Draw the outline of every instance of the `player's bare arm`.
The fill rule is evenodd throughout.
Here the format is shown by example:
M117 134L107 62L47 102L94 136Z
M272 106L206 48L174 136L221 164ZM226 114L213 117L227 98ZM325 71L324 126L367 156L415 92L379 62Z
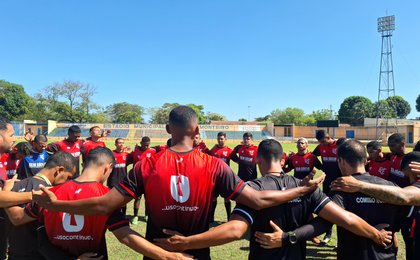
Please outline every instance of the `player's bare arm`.
M24 210L25 209L19 206L12 206L14 207L6 208L5 207L5 211L7 214L11 223L15 226L17 226L25 224L37 220L34 218L32 218L25 214Z
M113 188L106 194L99 197L95 197L87 199L71 201L58 200L53 192L49 191L46 187L40 186L41 190L45 193L41 195L34 194L33 200L39 204L40 206L52 211L61 211L73 214L86 215L106 215L110 214L119 208L127 204L133 198L124 196L120 192Z
M333 191L340 191L352 193L353 192L359 192L363 193L387 203L391 204L400 205L409 205L420 206L420 194L419 189L413 186L402 188L395 186L388 186L376 184L369 183L360 181L351 176L347 176L345 177L341 177L332 183L331 187Z
M237 214L233 213L229 221L205 232L187 237L174 231L168 230L164 230L164 234L165 233L172 236L168 238L155 239L154 241L157 245L170 251L177 251L181 252L187 250L205 248L225 244L237 240L241 239L246 232L248 228L249 224L244 218Z
M194 259L190 256L185 254L169 252L151 243L142 237L128 226L123 227L113 231L113 233L121 243L129 247L135 251L153 259Z
M259 210L264 208L276 206L287 202L291 200L295 199L313 191L320 185L321 185L325 178L325 174L322 174L321 176L311 181L311 176L309 175L302 181L301 186L294 188L286 190L280 191L269 190L261 191L257 191L246 185L238 197L235 198L235 201L239 203L247 206L254 209Z

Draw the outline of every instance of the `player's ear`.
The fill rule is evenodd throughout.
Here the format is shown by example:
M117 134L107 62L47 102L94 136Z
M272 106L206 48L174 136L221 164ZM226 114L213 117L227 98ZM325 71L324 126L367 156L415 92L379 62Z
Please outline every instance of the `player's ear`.
M56 166L55 170L54 177L56 177L60 174L64 172L64 167L62 166Z
M166 124L166 130L168 134L173 134L171 133L171 129L169 125L170 124Z

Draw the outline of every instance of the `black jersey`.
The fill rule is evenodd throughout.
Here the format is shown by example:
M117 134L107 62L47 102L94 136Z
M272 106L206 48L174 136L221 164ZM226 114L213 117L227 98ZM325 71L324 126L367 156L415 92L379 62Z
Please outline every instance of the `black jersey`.
M343 208L359 216L372 226L379 227L382 223L390 226L385 229L396 232L400 229L401 221L406 218L409 212L410 208L388 204L367 195L360 193L346 193L340 192L338 193L332 193L332 199ZM392 248L385 248L376 244L370 239L358 236L340 227L337 227L338 243L337 259L356 259L360 260L383 259L395 259L396 255ZM364 182L383 185L396 186L395 184L378 177L366 174L354 174L353 177Z
M32 259L45 259L38 252L37 245L37 232L38 222L34 221L20 226L11 226L9 236L9 259L17 259L21 260ZM39 185L51 186L43 180L36 178L32 177L20 181L15 183L12 191L19 192L27 192L33 190L39 190Z
M309 222L312 213L318 213L331 200L317 188L315 191L302 197L292 200L285 204L257 211L243 205L237 205L232 213L238 214L245 218L251 226L250 250L249 259L306 259L306 241L300 242L292 246L267 250L262 248L255 240L255 231L268 232L272 232L272 228L268 222L272 220L285 232L291 231ZM299 186L301 180L288 175L283 174L280 176L267 175L261 178L246 183L256 190L282 190L294 188Z

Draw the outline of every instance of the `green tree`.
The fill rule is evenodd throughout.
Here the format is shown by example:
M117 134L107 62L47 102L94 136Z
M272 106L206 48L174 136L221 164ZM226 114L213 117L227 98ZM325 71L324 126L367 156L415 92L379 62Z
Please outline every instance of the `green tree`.
M392 108L387 101L383 100L382 100L375 102L373 106L374 108L374 109L371 115L372 117L389 118L393 118L396 116L395 109Z
M193 103L185 105L191 107L196 113L199 124L203 124L207 123L206 117L204 112L204 108L203 105L201 105L191 104Z
M206 117L206 121L208 122L213 121L224 121L227 119L224 116L217 113L208 112L205 117Z
M270 120L270 115L266 115L266 116L261 117L257 117L256 116L255 121L260 122L265 122Z
M311 116L316 120L314 121L323 120L329 120L333 118L332 111L328 109L319 109L321 110L316 110L312 112Z
M416 109L419 113L420 111L420 94L419 94L416 100Z
M22 85L17 84L8 82L4 80L0 80L0 114L4 117L8 118L10 120L20 120L24 119L24 117L30 110L33 103L29 95L28 96Z
M106 113L111 119L113 123L142 123L143 121L144 108L138 105L134 104L130 104L126 102L121 102L123 103L116 103L111 105L106 108Z
M338 117L341 122L356 126L357 125L363 125L364 118L370 117L373 110L373 105L371 101L367 98L362 96L350 96L342 102L338 113Z
M411 112L411 108L409 103L400 96L391 96L390 98L389 96L386 100L390 106L391 107L395 109L398 118L402 119L406 118L409 113Z
M239 122L247 122L247 119L243 118L238 119Z
M283 110L279 109L277 109L272 111L270 115L270 117L271 121L275 124L287 124L304 125L313 124L314 122L314 118L305 114L303 110L299 108L293 108L289 107Z
M163 107L155 108L153 108L149 109L149 114L151 114L151 116L150 123L159 124L166 124L168 121L170 111L174 108L180 105L181 104L175 103L165 103L161 106Z

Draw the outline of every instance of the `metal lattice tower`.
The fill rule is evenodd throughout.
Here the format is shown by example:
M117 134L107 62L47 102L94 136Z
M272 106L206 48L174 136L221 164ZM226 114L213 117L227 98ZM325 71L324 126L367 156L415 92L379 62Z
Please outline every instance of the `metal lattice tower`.
M394 133L398 131L397 125L396 104L389 104L389 107L385 105L384 101L390 97L395 96L394 76L393 71L392 48L392 41L391 43L392 34L395 29L395 15L378 18L378 31L381 35L382 39L381 56L379 79L378 101L376 109L377 113L376 122L376 140L386 138L390 133Z

